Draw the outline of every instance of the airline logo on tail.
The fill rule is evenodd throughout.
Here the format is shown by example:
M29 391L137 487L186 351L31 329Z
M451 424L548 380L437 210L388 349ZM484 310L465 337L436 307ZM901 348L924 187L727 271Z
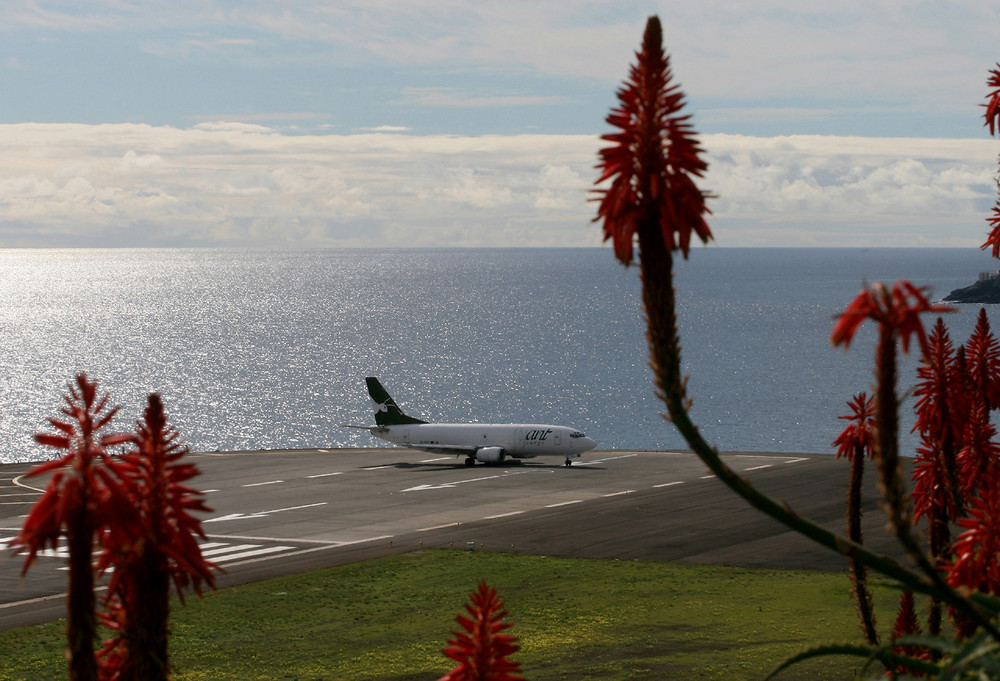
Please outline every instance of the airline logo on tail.
M412 417L406 416L376 378L368 377L366 381L375 417L376 423L380 426L412 424L422 424L427 422Z

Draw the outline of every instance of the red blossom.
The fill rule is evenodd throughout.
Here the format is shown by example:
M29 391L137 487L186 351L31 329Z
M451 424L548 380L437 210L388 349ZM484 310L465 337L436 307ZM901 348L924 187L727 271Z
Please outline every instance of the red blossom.
M107 661L123 673L123 678L139 678L154 681L168 678L167 649L170 583L182 601L186 589L191 587L200 595L203 584L214 585L213 564L204 559L195 536L205 537L200 521L190 513L209 511L197 491L183 484L200 473L196 466L182 461L188 450L177 441L178 433L169 426L159 395L150 393L143 420L139 422L133 441L136 449L123 456L134 504L135 523L132 532L115 534L106 544L99 563L116 566L108 587L108 608L117 629L117 637L104 648Z
M964 362L960 367L957 362L954 348L943 319L939 318L931 332L921 364L917 371L919 380L914 392L916 399L915 407L917 418L913 429L939 442L949 437L954 444L960 440L964 416L968 410L968 385Z
M967 368L977 397L989 409L997 409L1000 405L1000 344L991 331L985 308L980 308L977 324L973 333L966 344Z
M853 413L838 417L850 422L832 444L837 448L837 458L844 457L851 461L858 455L872 457L874 445L875 415L874 399L861 392L848 405Z
M967 504L967 515L956 522L964 530L952 546L953 560L947 567L947 579L952 586L969 588L994 595L1000 594L1000 561L996 560L1000 552L1000 477L994 467L980 481L979 491Z
M916 613L913 593L905 590L901 595L898 613L893 629L893 639L898 639L907 636L920 635L921 630ZM927 659L928 655L926 650L915 646L898 646L893 649L896 653L919 659ZM897 668L895 673L906 673L906 668Z
M1000 469L1000 444L994 441L996 431L990 420L990 415L985 407L981 404L971 410L966 421L962 447L957 456L961 489L967 495L972 495L983 484L984 480L997 479Z
M926 514L932 518L932 522L944 522L959 515L961 492L957 477L956 456L963 444L970 406L968 397L969 389L963 348L956 354L943 320L939 317L929 337L926 352L918 369L919 381L914 391L916 402L916 422L912 430L921 432L921 443L914 466L914 489L912 495L916 520Z
M1000 121L1000 63L998 63L997 68L989 70L990 76L987 81L988 87L993 88L987 95L987 104L983 105L986 109L984 116L985 120L985 125L989 126L990 134L993 135Z
M641 51L637 52L637 63L631 67L629 77L618 91L619 107L612 110L606 121L619 131L601 137L613 145L601 150L598 168L603 172L595 184L611 179L610 188L596 190L600 203L595 221L604 220L604 238L613 242L616 257L626 264L632 263L634 236L643 227L661 232L667 251L680 250L687 258L692 231L705 243L713 236L703 216L708 212L705 202L707 196L696 185L692 176L702 177L708 164L700 158L702 150L694 135L689 115L680 115L685 101L678 85L671 83L672 73L662 46L662 31L658 18L654 16L648 20Z
M832 344L848 347L860 325L868 318L878 323L882 331L897 334L902 343L904 352L908 352L910 336L916 334L922 349L926 351L926 335L919 314L929 312L947 312L953 310L949 306L929 303L924 290L907 281L901 280L894 284L891 290L881 283L876 283L862 291L848 306L838 319L831 334Z
M992 215L987 220L991 228L991 231L986 240L982 245L980 249L984 250L989 247L992 247L992 256L995 258L1000 258L1000 198L992 209Z
M45 491L32 508L20 532L14 540L14 546L28 554L22 572L27 571L40 550L57 546L61 537L65 537L69 552L67 607L67 635L69 643L69 678L75 681L91 681L96 678L96 666L93 654L96 626L92 553L96 540L119 532L132 518L127 490L122 483L123 465L106 454L105 448L129 441L128 434L100 434L114 419L118 407L108 407L108 395L98 398L97 385L81 373L70 384L62 412L66 419L49 418L49 424L59 432L37 434L38 443L66 452L60 458L35 467L26 474L32 476L54 471Z
M513 625L502 620L509 612L503 609L504 604L493 587L487 586L485 582L480 582L476 591L470 594L470 602L465 607L471 618L459 615L456 619L465 632L453 632L455 638L448 641L450 647L443 649L444 654L460 664L438 681L525 681L519 676L520 666L506 657L519 649L514 636L502 632Z

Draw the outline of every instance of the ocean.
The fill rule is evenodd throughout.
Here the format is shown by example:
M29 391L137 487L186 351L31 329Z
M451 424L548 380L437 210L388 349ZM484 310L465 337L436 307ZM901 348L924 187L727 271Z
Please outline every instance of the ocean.
M381 446L369 433L341 426L373 423L363 378L377 375L406 413L431 421L544 422L575 426L597 440L601 449L673 450L686 446L662 416L663 406L654 396L646 346L637 267L622 268L607 249L241 250L180 249L0 250L0 462L42 460L53 454L32 441L35 432L50 430L45 418L58 415L69 380L84 370L122 407L115 430L132 430L149 392L159 392L181 439L195 451ZM974 281L980 270L997 269L997 263L978 249L733 249L696 247L676 268L683 359L695 420L708 440L723 450L830 453L849 399L872 384L873 330L863 331L848 351L831 348L828 338L835 317L867 282L907 279L932 288L935 300ZM979 306L964 306L946 318L956 344L967 340ZM912 389L917 361L911 356L900 371L901 391ZM902 451L912 451L917 441L905 434ZM990 320L1000 333L997 309L990 307ZM903 424L912 424L909 399Z

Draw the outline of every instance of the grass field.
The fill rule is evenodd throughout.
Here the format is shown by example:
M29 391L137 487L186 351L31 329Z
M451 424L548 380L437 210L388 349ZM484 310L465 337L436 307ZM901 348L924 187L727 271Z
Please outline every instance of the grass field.
M860 640L846 573L772 571L672 563L567 559L457 551L425 551L217 591L173 609L171 651L176 681L324 680L435 680L454 666L440 651L456 626L454 619L481 578L495 586L505 601L522 648L513 658L521 663L524 676L531 681L574 679L761 679L788 655L821 641ZM63 623L0 632L0 681L39 681L65 679ZM828 658L784 672L779 679L851 679L860 665L855 659ZM888 588L877 589L882 629L891 626L896 595Z

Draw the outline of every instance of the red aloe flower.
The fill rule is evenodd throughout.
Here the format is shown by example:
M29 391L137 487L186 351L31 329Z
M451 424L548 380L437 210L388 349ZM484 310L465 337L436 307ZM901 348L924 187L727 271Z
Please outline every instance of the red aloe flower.
M904 352L908 352L910 336L915 333L923 351L926 351L927 344L925 331L919 317L920 313L933 312L948 312L954 309L949 306L929 303L925 293L926 289L918 288L908 281L900 280L894 284L891 290L881 283L876 283L859 294L839 317L831 334L833 344L848 347L860 325L867 319L875 320L882 329L887 329L898 335L903 347Z
M872 456L875 443L875 408L874 399L861 392L849 404L853 413L839 417L850 422L832 444L838 448L837 457L845 456L851 463L850 481L847 494L847 504L848 538L858 544L863 543L861 498L865 459ZM849 556L850 573L852 581L852 594L866 640L873 645L878 644L873 602L867 587L867 567Z
M927 568L933 570L913 538L911 531L911 511L903 480L898 450L898 412L899 400L896 390L896 341L901 341L904 351L908 351L910 336L916 334L925 356L927 352L927 340L920 317L922 312L942 312L951 309L945 306L931 304L922 291L907 281L899 281L890 289L879 283L862 291L840 316L833 329L831 339L834 344L848 346L861 324L867 319L877 321L879 328L879 337L876 349L876 436L875 457L878 469L880 486L891 525L910 556Z
M616 257L627 265L633 261L633 238L638 231L659 229L668 251L680 250L687 258L692 231L705 243L712 237L703 215L709 211L705 205L706 195L696 186L692 176L702 177L708 165L700 157L702 150L695 137L687 115L680 115L685 101L678 85L671 83L672 73L662 46L662 32L659 19L654 16L648 20L641 49L627 79L617 93L621 105L609 114L607 122L620 131L601 137L614 145L601 150L599 167L602 173L596 184L612 178L610 189L595 190L601 195L596 221L604 220L604 239L613 241Z
M966 425L963 448L959 452L957 458L960 482L963 493L967 496L974 494L983 485L985 480L997 479L996 473L1000 473L1000 445L994 441L996 430L990 421L990 416L984 405L979 405L970 411Z
M981 251L992 246L992 257L996 258L1000 258L1000 199L998 199L992 210L992 215L987 220L991 228L990 234L988 235L987 239L981 246Z
M832 444L837 447L837 458L844 457L851 461L858 457L871 456L874 444L875 415L873 398L868 397L865 393L859 393L848 405L853 413L838 418L850 422Z
M957 539L952 548L953 562L945 565L948 583L955 587L964 587L995 595L1000 594L1000 561L996 560L1000 552L1000 476L994 466L982 479L978 494L972 497L967 505L967 515L956 522L965 530ZM958 617L955 623L961 637L970 636L975 626L966 618Z
M123 456L134 497L136 523L134 533L117 535L107 545L101 559L102 564L115 564L115 570L110 581L108 601L113 623L117 625L117 649L107 657L121 672L124 679L154 680L167 678L168 666L167 652L170 582L182 601L185 588L192 587L200 596L202 584L214 585L213 566L202 555L195 536L205 536L200 523L190 512L209 512L197 491L182 484L200 473L195 465L180 462L189 450L177 442L178 433L169 426L159 395L150 393L143 421L139 421L133 441L137 449Z
M976 326L966 345L967 368L978 398L990 409L1000 408L1000 344L992 333L985 309L981 307Z
M460 664L438 681L522 681L519 664L508 659L507 656L517 651L516 637L501 632L513 625L502 620L509 612L503 609L504 604L493 587L487 586L485 582L480 582L476 591L469 595L471 603L465 606L472 619L459 615L456 619L465 632L453 632L455 638L448 641L451 646L442 650L446 655Z
M987 81L987 85L994 89L987 96L987 104L983 105L986 109L984 116L985 120L985 125L989 126L990 134L993 135L1000 121L1000 63L998 63L997 68L989 70L990 76Z
M947 521L960 515L962 493L957 474L956 457L963 445L965 426L969 414L968 381L964 359L960 362L954 351L952 343L942 319L938 318L929 338L927 351L918 370L919 381L914 392L917 399L915 407L917 418L913 429L920 431L922 441L914 467L915 488L912 494L916 520L928 513L932 523L939 522L942 542L938 548L943 551L947 544ZM942 554L932 548L936 556Z
M913 593L905 590L901 595L899 608L892 635L893 639L920 634L921 630L916 613ZM896 653L920 659L927 659L927 650L912 646L900 646L893 649ZM904 673L909 670L898 668L895 673Z
M26 474L32 476L55 471L44 493L31 510L13 545L28 553L22 573L27 571L40 550L57 545L61 536L65 536L69 551L69 585L67 597L67 632L70 661L69 676L73 681L91 681L96 679L96 665L93 654L96 625L92 552L96 541L104 532L114 533L131 517L127 492L120 483L123 465L106 455L104 448L129 441L128 434L99 434L111 422L119 408L108 408L108 395L98 399L97 384L81 373L69 387L62 410L66 420L51 418L47 422L57 430L57 434L41 433L36 435L36 442L66 452L60 458L35 467Z

